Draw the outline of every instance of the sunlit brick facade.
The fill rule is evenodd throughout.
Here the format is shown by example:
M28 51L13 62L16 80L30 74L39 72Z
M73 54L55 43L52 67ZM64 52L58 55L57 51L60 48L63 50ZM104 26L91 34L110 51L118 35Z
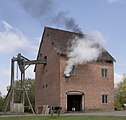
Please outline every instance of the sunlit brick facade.
M38 114L42 105L57 106L63 107L62 108L62 112L73 111L110 111L114 110L114 71L113 62L115 61L113 57L106 51L104 51L97 61L95 61L88 63L84 65L79 65L75 66L75 74L71 75L68 79L64 75L65 63L67 59L66 54L67 52L68 42L70 42L75 35L80 35L77 33L71 32L57 29L51 28L46 27L44 30L38 53L38 55L37 59L47 59L47 64L40 64L36 65L35 70L35 105L36 111Z

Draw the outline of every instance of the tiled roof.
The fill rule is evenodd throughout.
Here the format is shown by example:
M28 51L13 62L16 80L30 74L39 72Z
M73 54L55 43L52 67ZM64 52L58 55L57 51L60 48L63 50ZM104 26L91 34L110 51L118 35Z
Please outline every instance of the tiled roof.
M71 42L74 38L76 36L81 37L83 36L84 38L84 34L77 33L63 30L53 28L47 27L46 26L44 32L46 35L47 33L50 39L54 45L58 53L66 55L67 51L68 53L68 49L71 45ZM105 49L100 56L99 55L98 61L115 61L115 60Z

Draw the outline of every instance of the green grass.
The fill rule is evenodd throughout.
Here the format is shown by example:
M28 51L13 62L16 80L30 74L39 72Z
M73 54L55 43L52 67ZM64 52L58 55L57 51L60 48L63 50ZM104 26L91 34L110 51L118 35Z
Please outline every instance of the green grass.
M119 117L115 116L59 116L61 117L55 116L20 116L16 117L18 116L12 117L13 116L9 117L0 117L0 120L126 120L126 116L117 116Z

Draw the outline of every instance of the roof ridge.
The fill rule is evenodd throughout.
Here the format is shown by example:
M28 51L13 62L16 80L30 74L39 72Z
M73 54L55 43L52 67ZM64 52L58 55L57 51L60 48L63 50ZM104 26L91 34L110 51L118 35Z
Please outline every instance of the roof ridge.
M61 29L54 27L49 27L45 26L45 29L50 29L60 31L65 32L69 33L68 32L73 34L84 35L83 33L75 32L70 30L66 30L62 28Z

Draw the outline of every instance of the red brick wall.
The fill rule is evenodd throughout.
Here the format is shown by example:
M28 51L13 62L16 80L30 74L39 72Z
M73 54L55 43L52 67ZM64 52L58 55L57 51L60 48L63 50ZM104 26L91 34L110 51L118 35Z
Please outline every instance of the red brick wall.
M42 105L51 105L58 106L59 104L59 87L60 89L59 80L60 75L59 72L59 56L56 52L52 43L50 39L50 37L48 33L46 33L44 34L44 38L40 51L41 55L42 54L41 58L45 58L43 57L47 56L47 65L45 65L45 71L44 69L44 65L37 65L36 69L35 84L35 101L36 111L38 107ZM47 73L46 71L47 69ZM44 70L44 74L43 72Z
M36 77L35 84L35 105L36 109L42 105L50 105L59 106L59 105L63 108L63 112L67 110L67 97L66 93L69 91L80 91L84 93L84 99L83 103L84 109L85 111L94 110L114 110L114 70L113 65L112 63L100 62L95 62L89 63L85 65L78 65L76 71L76 75L74 75L67 79L64 76L65 62L66 60L64 56L59 56L56 51L55 46L51 41L51 37L49 33L45 32L47 33L44 33L44 39L42 44L40 48L40 52L42 55L37 59L43 58L47 55L47 64L44 72L43 74L44 66L45 65L40 65L40 64L36 66L36 70L35 79ZM101 68L107 68L109 76L106 78L102 78L101 75ZM107 104L103 104L101 98L102 100L102 94L107 94L109 98Z
M111 63L99 62L95 62L89 63L85 65L79 65L77 66L76 75L74 75L69 78L65 79L63 75L63 74L65 67L65 59L63 56L60 60L60 87L60 104L63 108L65 112L67 108L67 97L66 92L69 91L80 91L84 93L84 99L83 103L85 111L94 110L114 110L114 77L113 64ZM107 68L108 70L108 74L109 74L107 78L102 78L101 75L101 68ZM103 104L102 101L102 94L107 94L109 98L107 104Z

